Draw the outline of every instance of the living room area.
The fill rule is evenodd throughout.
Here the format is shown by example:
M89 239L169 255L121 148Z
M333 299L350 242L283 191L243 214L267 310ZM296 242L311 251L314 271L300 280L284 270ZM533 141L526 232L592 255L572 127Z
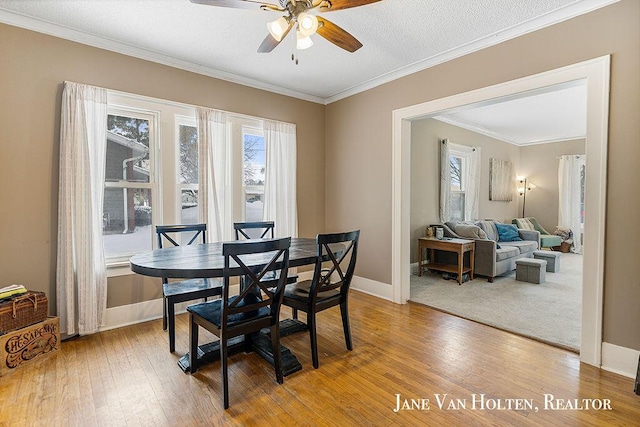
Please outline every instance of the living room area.
M581 336L583 267L582 242L583 237L586 127L584 88L578 84L571 87L557 87L541 94L441 114L411 122L411 209L410 232L411 254L410 301L579 353ZM458 286L458 275L425 268L420 276L418 240L428 235L431 226L442 228L442 237L470 239L475 242L474 281L466 272ZM547 263L534 281L516 275L516 263L526 264L528 260ZM496 231L515 229L518 242L505 242ZM454 264L456 260L452 253L435 252L436 256ZM451 191L443 198L442 170L450 179L443 185ZM464 265L468 271L470 254L465 254ZM433 252L424 250L425 260ZM443 145L447 147L447 154L443 156Z

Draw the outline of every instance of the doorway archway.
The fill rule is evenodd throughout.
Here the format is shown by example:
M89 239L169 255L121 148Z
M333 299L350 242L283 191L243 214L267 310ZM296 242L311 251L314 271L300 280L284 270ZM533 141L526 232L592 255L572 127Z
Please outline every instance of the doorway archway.
M527 77L464 93L399 109L393 111L392 138L392 175L393 179L392 196L392 276L393 302L405 304L409 297L410 251L409 231L410 217L410 173L411 121L430 117L442 111L477 103L490 103L497 98L517 97L526 92L544 91L548 86L566 84L578 80L587 80L587 135L586 139L587 171L586 185L589 190L585 203L585 218L584 237L585 241L582 304L581 361L597 366L601 363L603 293L605 212L606 206L606 168L608 121L610 56L604 56L595 59Z

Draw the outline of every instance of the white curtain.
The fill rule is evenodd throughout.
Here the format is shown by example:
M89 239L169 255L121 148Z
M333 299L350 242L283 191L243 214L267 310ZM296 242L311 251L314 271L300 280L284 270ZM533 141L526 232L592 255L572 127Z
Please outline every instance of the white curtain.
M65 81L62 97L61 115L58 211L57 267L56 282L57 312L60 319L61 333L74 334L90 334L98 331L103 322L103 314L106 307L106 296L107 280L102 233L103 206L107 129L107 93L105 89Z
M266 165L265 188L263 217L265 221L275 221L275 237L297 237L298 233L296 186L296 126L292 124L265 120L263 123L266 154Z
M467 157L467 166L465 172L465 220L469 221L474 220L479 218L480 179L481 159L481 149L478 147L473 147Z
M558 177L559 187L559 225L571 229L573 233L573 243L572 252L582 254L582 249L581 202L581 174L582 170L585 166L585 155L565 155L560 157Z
M451 191L451 174L449 141L446 139L440 141L440 211L439 209L440 216L440 222L444 223L448 221L450 217Z
M208 241L212 242L233 240L233 213L232 160L231 142L225 113L217 110L198 107L197 114L199 163L198 176L199 189L198 194L199 199L198 208L199 220L207 224Z

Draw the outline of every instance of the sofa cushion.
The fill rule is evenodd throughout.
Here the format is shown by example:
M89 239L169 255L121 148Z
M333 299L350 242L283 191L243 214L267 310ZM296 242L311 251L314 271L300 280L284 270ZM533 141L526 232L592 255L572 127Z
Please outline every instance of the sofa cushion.
M538 246L536 241L521 240L523 241L517 241L505 242L501 245L504 247L513 247L517 248L520 254L524 254L532 252L538 250Z
M489 240L498 241L498 233L495 225L493 221L481 220L474 223L479 227L486 233L487 237Z
M516 225L508 224L494 223L497 230L499 239L497 240L500 242L505 242L520 241L522 240L519 235Z
M504 260L518 256L520 252L518 248L513 246L508 246L504 245L500 249L496 249L496 262Z
M454 230L456 234L460 236L465 238L480 239L487 239L487 234L479 227L475 225L468 225L463 223L459 223L455 225Z

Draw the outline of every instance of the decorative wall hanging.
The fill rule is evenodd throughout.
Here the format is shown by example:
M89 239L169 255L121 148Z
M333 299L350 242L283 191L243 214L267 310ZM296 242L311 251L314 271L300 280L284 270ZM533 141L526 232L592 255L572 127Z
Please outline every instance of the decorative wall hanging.
M509 161L491 158L490 163L489 199L492 201L504 201L509 202L513 200L514 186L515 180L513 163Z

